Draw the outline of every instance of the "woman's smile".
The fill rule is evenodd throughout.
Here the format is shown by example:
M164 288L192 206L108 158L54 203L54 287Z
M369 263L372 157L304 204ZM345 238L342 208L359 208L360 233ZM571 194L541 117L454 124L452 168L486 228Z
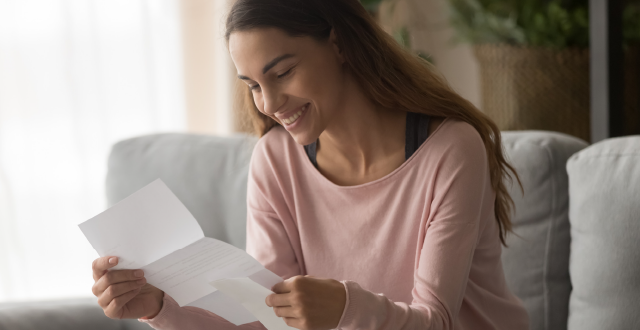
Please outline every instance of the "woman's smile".
M284 114L288 117L283 118L283 116L278 116L284 124L285 129L290 130L294 129L299 126L308 109L310 108L310 103L308 103L303 106L296 112L291 111L291 112Z

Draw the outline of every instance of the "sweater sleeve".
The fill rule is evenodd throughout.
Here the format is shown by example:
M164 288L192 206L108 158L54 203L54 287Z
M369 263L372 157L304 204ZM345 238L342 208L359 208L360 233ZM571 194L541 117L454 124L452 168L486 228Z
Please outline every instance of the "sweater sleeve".
M163 306L160 312L152 319L139 319L140 322L146 323L155 329L162 330L199 330L204 329L227 330L265 330L266 328L259 322L254 322L237 326L233 324L221 317L211 312L200 308L187 306L181 308L177 302L168 295L165 294L163 301Z
M284 279L300 274L300 269L285 227L281 219L282 215L277 214L271 204L282 202L277 191L264 191L274 186L264 181L271 177L268 173L270 169L262 151L261 141L254 151L251 161L248 181L247 200L247 252L268 269ZM204 329L227 330L240 330L267 329L259 322L254 322L238 326L211 312L195 307L180 307L172 298L165 294L162 310L155 318L147 320L139 319L155 329L162 330L197 330ZM269 199L265 198L265 193L274 197Z
M247 206L246 251L266 268L285 279L298 275L303 275L303 268L299 262L303 257L295 252L294 246L299 246L300 242L295 240L299 237L297 228L292 218L294 210L284 197L282 185L287 184L281 181L288 173L275 174L279 171L287 171L274 165L273 152L266 140L269 136L265 135L257 144L252 156L249 172L247 192Z
M479 229L483 220L496 221L493 214L495 195L491 186L488 162L484 146L479 138L452 145L439 162L436 176L433 185L433 197L430 203L431 209L424 230L418 250L417 264L414 273L414 286L412 290L412 304L393 302L382 294L375 294L364 289L353 281L344 281L348 298L344 314L337 328L345 330L366 329L388 330L392 329L413 330L436 330L453 329L460 309L467 284L475 248L479 239Z

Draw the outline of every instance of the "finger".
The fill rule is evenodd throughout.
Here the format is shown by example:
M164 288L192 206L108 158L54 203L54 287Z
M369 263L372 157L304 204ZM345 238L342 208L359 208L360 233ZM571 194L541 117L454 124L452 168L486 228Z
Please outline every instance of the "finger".
M146 282L145 278L138 280L134 281L130 281L112 285L107 288L98 298L98 304L103 308L109 305L111 301L117 297L122 295L128 292L141 288Z
M285 317L296 318L301 316L296 313L296 309L292 307L273 307L274 313L275 311L276 316L281 317Z
M94 295L98 296L102 294L108 287L114 284L141 279L144 277L144 272L141 270L113 270L108 272L103 276L94 284L93 291Z
M288 290L286 290L287 286L285 282L281 282L274 285L271 290L276 293L282 293L291 292Z
M92 264L93 276L95 282L104 275L107 270L117 265L118 263L118 257L109 256L103 257L95 259Z
M287 293L283 294L270 294L270 295L266 297L265 301L268 307L278 307L291 306L291 302L290 301L291 297L290 293Z
M303 278L303 276L295 276L277 284L272 287L272 291L276 293L286 293L291 292L295 281L299 280L299 278Z
M283 319L286 324L290 327L298 329L302 329L302 323L301 319L297 318L284 317Z
M141 289L139 288L129 292L117 297L111 301L108 305L104 310L105 315L113 319L121 319L123 316L123 312L122 308L132 299L139 293Z

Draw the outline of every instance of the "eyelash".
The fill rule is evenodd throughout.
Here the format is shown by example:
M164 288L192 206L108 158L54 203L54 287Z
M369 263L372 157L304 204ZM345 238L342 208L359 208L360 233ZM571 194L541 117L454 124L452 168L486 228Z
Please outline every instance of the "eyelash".
M277 78L282 78L290 74L293 69L293 67L291 68L284 73L280 75L277 76Z
M276 77L280 79L290 74L294 67L292 67L284 73ZM253 90L260 86L259 85L255 85L253 86L249 86L250 90Z

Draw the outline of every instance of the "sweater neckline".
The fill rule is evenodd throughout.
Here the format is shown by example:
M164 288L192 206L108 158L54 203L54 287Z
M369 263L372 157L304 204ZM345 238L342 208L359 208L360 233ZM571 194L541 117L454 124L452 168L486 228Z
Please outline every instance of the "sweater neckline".
M434 131L430 133L426 140L424 141L414 153L399 166L391 172L384 176L375 180L356 185L344 186L336 184L327 178L312 164L305 151L303 145L297 145L297 150L302 153L304 166L307 171L313 172L312 176L315 176L324 184L336 189L342 189L346 190L364 188L372 186L386 181L402 172L404 168L408 167L415 163L414 159L426 149L426 146L441 129L446 124L451 121L450 117L446 117Z

